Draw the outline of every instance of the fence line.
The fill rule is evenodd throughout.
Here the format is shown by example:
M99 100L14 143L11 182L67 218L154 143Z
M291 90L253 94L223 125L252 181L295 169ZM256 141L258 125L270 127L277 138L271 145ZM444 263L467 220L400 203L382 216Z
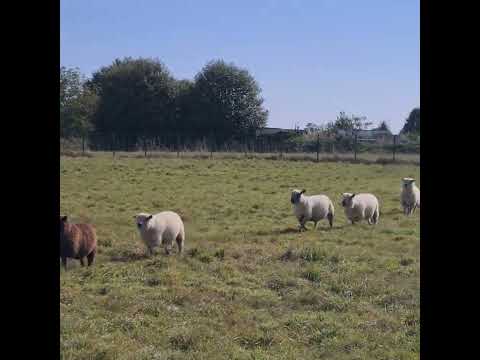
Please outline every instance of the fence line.
M320 134L308 141L297 143L285 139L265 138L246 138L240 140L219 141L213 136L194 139L180 136L176 134L166 134L162 136L134 138L117 136L113 134L107 135L95 133L88 138L74 139L60 139L61 151L76 150L81 149L83 155L87 151L111 152L114 158L118 152L132 153L141 151L145 158L154 153L176 153L176 158L185 153L209 153L209 157L213 159L215 153L243 153L245 157L254 154L275 154L280 158L304 156L309 158L316 153L314 160L321 161L320 154L324 158L326 154L331 157L347 157L351 153L355 162L362 157L376 155L385 159L390 158L392 162L396 161L399 155L406 155L419 156L420 142L399 142L396 135L390 139L381 143L368 141L364 139L360 139L357 134L351 139L322 139Z

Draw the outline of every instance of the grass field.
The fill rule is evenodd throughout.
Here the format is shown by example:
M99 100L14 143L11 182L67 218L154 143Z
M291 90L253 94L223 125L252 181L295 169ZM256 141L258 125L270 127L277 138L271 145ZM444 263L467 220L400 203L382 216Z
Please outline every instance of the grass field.
M370 164L328 163L251 159L147 159L127 158L115 159L106 154L89 158L61 157L61 213L69 215L73 222L90 222L96 225L99 239L98 257L93 268L80 268L78 261L70 260L68 272L60 271L61 359L419 359L419 317L420 213L408 218L402 214L399 202L400 178L410 176L419 179L419 166ZM175 210L183 216L186 228L186 253L180 258L175 253L168 258L159 250L154 257L146 257L132 217L139 211L156 212L166 209ZM334 201L336 212L333 229L328 229L326 221L320 222L318 229L299 233L289 200L291 188L306 188L307 194L324 193ZM381 206L379 225L348 224L339 202L341 192L372 192L378 196Z

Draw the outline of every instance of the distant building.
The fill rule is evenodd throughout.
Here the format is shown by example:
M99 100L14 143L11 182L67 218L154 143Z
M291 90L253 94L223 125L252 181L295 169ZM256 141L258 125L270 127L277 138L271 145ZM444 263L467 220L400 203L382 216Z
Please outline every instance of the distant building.
M351 138L355 137L355 133L357 135L357 139L361 141L380 142L384 142L391 141L394 135L388 130L374 129L369 130L356 130L358 131L350 130L337 130L336 135L342 137Z
M304 134L306 130L294 129L290 129L274 128L267 127L256 130L256 135L257 137L264 136L282 136L294 134Z

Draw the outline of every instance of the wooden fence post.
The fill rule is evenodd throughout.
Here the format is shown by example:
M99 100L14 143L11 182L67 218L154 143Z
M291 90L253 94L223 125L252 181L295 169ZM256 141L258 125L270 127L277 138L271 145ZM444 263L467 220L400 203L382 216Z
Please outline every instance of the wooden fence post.
M396 143L397 135L394 135L393 138L393 161L395 161L396 145Z

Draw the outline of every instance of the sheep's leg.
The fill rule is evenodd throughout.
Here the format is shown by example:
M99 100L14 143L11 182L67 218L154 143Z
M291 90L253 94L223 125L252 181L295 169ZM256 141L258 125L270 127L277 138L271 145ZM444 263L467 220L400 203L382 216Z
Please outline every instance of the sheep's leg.
M318 229L317 228L317 226L318 222L316 220L314 223L314 230Z
M415 202L415 205L413 207L412 213L415 213L416 207L417 209L417 205Z
M305 218L303 215L301 218L300 216L299 223L299 231L300 233L303 229L306 230L305 223Z
M66 257L62 257L61 259L62 265L64 266L65 272L67 269L67 259Z
M91 251L90 254L87 255L88 266L92 266L91 265L93 262L95 258L96 253L96 249L95 249Z
M330 212L327 216L329 223L331 229L333 226L333 214L331 213Z
M84 259L85 258L81 257L79 258L81 266L84 267L85 266Z
M170 250L168 246L165 246L164 249L165 249L165 253L167 256L170 255Z
M178 248L178 253L181 254L183 249L183 238L180 234L179 236L177 236L176 240Z
M153 248L150 246L148 246L147 249L147 256L153 256L154 252L153 254Z

